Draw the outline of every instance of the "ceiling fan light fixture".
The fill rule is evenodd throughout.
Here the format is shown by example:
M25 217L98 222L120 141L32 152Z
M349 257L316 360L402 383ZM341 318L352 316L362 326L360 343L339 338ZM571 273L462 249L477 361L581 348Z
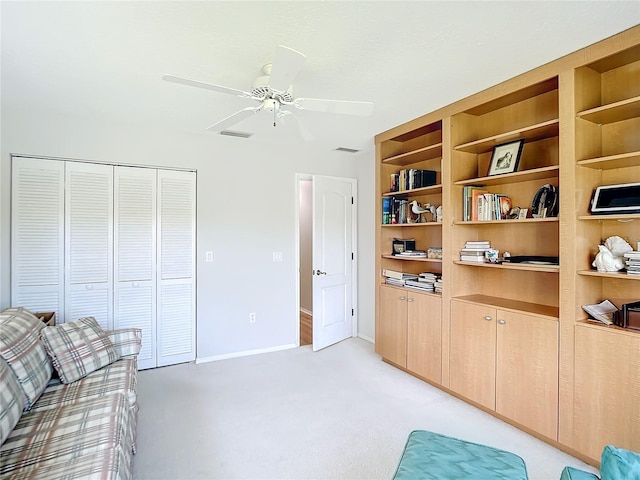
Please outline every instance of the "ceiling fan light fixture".
M245 132L230 130L224 130L219 132L220 135L235 137L240 138L247 138L251 137L254 133Z

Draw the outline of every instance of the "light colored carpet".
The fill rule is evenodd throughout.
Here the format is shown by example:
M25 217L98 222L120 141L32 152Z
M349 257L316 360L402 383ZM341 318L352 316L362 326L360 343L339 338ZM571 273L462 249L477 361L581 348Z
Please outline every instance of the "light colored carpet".
M413 429L425 429L514 452L524 458L531 480L558 480L563 466L570 465L596 472L578 460L459 400L381 361L370 343L356 337L315 353L308 347L196 365L186 364L139 372L139 394L138 448L134 460L134 478L139 480L248 479L391 479L408 435Z

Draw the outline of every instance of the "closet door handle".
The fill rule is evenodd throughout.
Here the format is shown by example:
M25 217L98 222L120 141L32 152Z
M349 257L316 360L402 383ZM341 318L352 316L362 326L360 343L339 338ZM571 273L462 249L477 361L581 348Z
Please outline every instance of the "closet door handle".
M492 319L492 317L490 316L486 316L483 318L487 321L491 321Z
M407 297L401 296L400 295L399 300L404 301L406 298Z
M408 298L408 302L412 302L415 300L412 298Z
M507 322L505 320L501 319L497 321L499 322L498 323L503 325Z

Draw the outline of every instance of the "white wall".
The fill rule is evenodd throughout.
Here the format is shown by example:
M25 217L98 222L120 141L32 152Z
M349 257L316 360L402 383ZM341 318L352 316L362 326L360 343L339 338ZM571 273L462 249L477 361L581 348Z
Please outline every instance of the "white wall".
M256 350L277 348L295 344L297 315L295 292L295 249L296 173L318 174L358 178L359 194L359 239L359 331L367 338L374 338L373 254L373 153L356 156L314 146L270 145L209 134L198 135L144 130L127 125L102 124L97 119L74 119L43 112L7 111L3 106L1 140L0 177L0 307L9 306L10 153L166 167L197 169L197 319L197 356L201 360ZM283 252L283 263L273 263L273 251ZM214 251L214 263L204 263L205 251ZM257 312L257 323L249 324L248 312Z

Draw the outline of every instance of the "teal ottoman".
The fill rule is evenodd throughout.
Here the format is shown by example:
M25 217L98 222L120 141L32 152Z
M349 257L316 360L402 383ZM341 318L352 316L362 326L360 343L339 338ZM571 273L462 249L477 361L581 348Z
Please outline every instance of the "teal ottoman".
M394 480L459 480L464 479L489 480L493 479L506 480L528 480L525 463L520 457L512 453L486 446L465 441L431 432L417 430L410 433L405 448L394 476Z

